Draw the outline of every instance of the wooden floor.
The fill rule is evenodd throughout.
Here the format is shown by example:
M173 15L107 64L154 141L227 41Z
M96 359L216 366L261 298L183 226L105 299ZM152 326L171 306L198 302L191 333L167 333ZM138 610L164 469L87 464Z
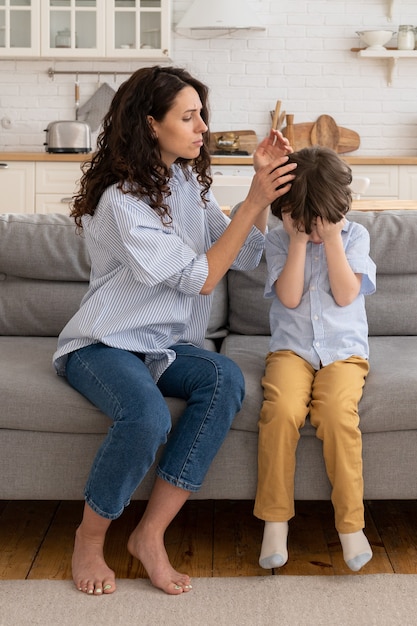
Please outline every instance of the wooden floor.
M366 533L374 552L373 560L358 574L353 574L344 564L340 544L334 526L332 506L329 502L297 502L296 517L290 522L289 549L289 561L282 569L270 571L262 570L257 563L260 549L263 524L252 515L252 501L207 501L189 500L166 533L167 550L174 567L195 577L258 576L279 575L363 575L379 573L392 573L417 574L417 501L366 501ZM0 501L0 580L15 579L71 579L70 565L74 533L81 516L83 503L79 502ZM108 534L105 556L119 578L147 577L140 563L126 552L127 537L142 515L145 503L135 501L128 507L122 517L113 523Z

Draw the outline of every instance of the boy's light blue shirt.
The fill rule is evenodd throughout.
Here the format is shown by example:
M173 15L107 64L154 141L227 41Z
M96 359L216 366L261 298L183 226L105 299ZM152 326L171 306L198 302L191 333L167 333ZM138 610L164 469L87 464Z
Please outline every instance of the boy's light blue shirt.
M266 242L266 255L268 274L265 290L265 297L274 299L270 310L271 339L270 351L291 350L310 363L315 370L338 360L342 360L354 355L369 359L368 330L364 296L374 293L376 286L376 267L369 255L370 243L368 231L360 224L346 220L341 234L347 258L353 271L362 275L361 293L350 305L343 307L337 305L331 293L324 244L307 243L303 296L299 305L294 309L289 309L282 304L275 294L274 284L283 269L288 254L289 238L281 223L268 234Z

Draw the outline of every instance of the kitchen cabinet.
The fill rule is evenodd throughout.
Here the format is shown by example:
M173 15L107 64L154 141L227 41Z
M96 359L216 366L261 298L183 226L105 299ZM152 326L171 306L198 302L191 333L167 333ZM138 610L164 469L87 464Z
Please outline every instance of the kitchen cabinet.
M106 56L105 39L105 4L97 0L44 0L41 4L41 56L48 57L63 58L102 57Z
M0 57L31 57L40 55L40 0L2 0L0 3Z
M370 178L370 186L362 198L369 199L386 199L417 200L417 165L403 164L378 164L355 164L350 162L355 158L349 157L345 160L350 164L353 176L362 176ZM240 178L242 181L242 192L246 184L247 177L253 176L254 172L252 165L223 165L214 164L212 167L212 176L218 180L223 175L230 180L231 176L236 177L236 183L232 186L236 189Z
M56 213L69 214L69 206L73 195L77 192L82 174L81 165L89 157L85 155L64 155L12 153L7 159L7 153L1 153L0 158L0 213ZM367 176L370 180L370 186L367 192L362 196L364 200L417 200L417 158L353 157L348 155L345 159L350 166L354 176ZM233 205L246 197L254 171L251 158L237 158L235 164L230 156L224 161L215 157L212 167L212 174L214 181L214 192L221 205Z
M47 58L84 59L135 58L135 60L167 60L170 48L171 12L171 0L0 0L0 57L43 57Z
M0 163L0 187L1 191L0 198L0 213L33 213L35 208L35 164L32 162L20 161L12 161L2 160Z
M392 165L351 165L352 173L355 176L364 176L370 178L370 183L369 188L363 198L399 198L399 167Z
M251 163L247 165L246 164L228 165L221 165L213 164L211 168L212 175L243 176L253 176L255 172L252 164Z
M390 165L350 165L352 171L355 175L366 176L370 178L370 185L368 190L364 196L364 199L388 199L390 198L402 200L417 200L417 165L401 164L398 165L392 164Z
M107 14L106 55L114 58L133 57L137 59L144 58L167 59L170 50L171 12L171 0L106 0Z
M79 163L63 162L65 163L52 163L36 162L35 167L35 212L44 214L55 213L69 214L70 209L69 205L72 200L72 196L77 192L82 174Z
M44 30L41 34L41 55L59 58L77 57L134 58L166 59L169 51L170 23L170 0L50 0L42 2L42 25Z
M247 196L252 182L253 172L249 175L233 175L217 174L212 175L213 181L211 189L217 201L220 206L227 206L232 208L237 204L243 201Z
M69 205L78 188L82 173L79 162L64 162L60 163L27 161L1 160L0 165L0 213L56 213L69 214Z
M417 200L417 166L403 166L399 168L399 199L406 199L404 200L412 199Z

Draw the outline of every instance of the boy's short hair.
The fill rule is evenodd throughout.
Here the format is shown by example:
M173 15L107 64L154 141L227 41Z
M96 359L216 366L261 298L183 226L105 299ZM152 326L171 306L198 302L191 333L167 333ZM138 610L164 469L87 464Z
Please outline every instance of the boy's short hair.
M290 212L292 218L299 229L311 234L315 219L320 217L332 223L338 223L351 208L352 196L350 186L352 179L351 169L338 155L335 151L325 147L315 146L304 148L289 155L289 163L294 162L298 165L294 172L295 177L288 192L271 203L271 213L282 220L282 212Z

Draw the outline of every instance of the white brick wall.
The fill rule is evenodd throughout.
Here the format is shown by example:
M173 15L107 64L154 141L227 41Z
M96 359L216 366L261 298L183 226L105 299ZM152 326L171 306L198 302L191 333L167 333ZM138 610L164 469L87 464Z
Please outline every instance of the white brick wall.
M295 113L294 123L313 121L322 113L332 115L339 125L358 131L362 139L357 155L417 155L417 59L400 59L393 73L392 87L387 84L388 62L379 59L359 58L349 49L360 46L356 31L365 28L390 28L397 30L399 24L417 24L417 0L394 0L392 22L387 21L390 0L247 0L266 27L266 31L241 31L228 36L201 40L187 39L174 33L172 37L172 59L174 64L186 67L211 87L211 130L254 129L260 139L267 133L270 122L270 111L280 98L287 113ZM17 61L0 59L0 151L43 151L44 129L49 120L74 118L74 76L56 75L52 81L46 73L53 61ZM86 70L135 70L142 64L134 62L60 61L55 63L56 69ZM81 105L92 95L97 87L97 77L80 75ZM178 21L192 0L173 0L173 23ZM116 88L127 76L100 77ZM3 119L11 121L10 128L2 128Z

